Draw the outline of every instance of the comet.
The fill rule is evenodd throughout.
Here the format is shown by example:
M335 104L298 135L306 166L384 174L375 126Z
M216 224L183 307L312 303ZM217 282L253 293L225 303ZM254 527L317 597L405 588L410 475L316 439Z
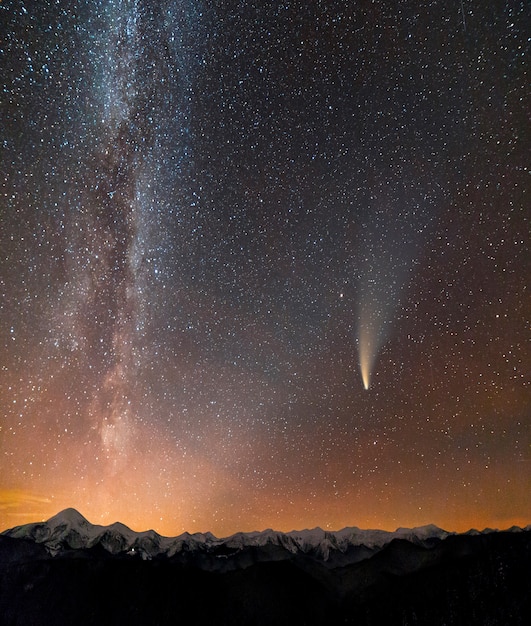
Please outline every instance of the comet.
M415 267L419 261L433 225L440 191L426 182L418 181L407 186L388 186L381 195L372 197L374 204L368 213L360 235L359 248L360 257L358 279L357 335L360 371L364 389L369 390L379 354L390 336L396 315L403 301Z
M369 285L371 289L367 290L359 307L358 330L359 364L364 390L370 389L372 375L378 355L387 335L386 329L390 326L389 321L393 311L392 301L385 301L383 297L376 289L377 283L370 280Z
M368 390L370 385L370 368L365 364L363 360L361 362L361 370L364 388L366 390Z
M364 389L368 390L370 386L371 376L374 366L378 349L377 344L377 336L375 333L375 317L373 307L369 306L366 300L360 305L359 324L359 363Z

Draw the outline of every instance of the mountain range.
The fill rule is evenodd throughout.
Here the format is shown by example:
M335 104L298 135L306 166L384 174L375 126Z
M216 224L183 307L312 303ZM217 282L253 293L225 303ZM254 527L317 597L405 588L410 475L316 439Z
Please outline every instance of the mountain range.
M432 525L392 532L349 527L332 533L319 528L284 533L271 530L237 534L221 539L209 533L183 534L175 538L164 537L153 531L135 532L119 522L108 526L93 525L74 509L66 509L47 521L18 526L0 534L0 625L127 624L222 624L236 626L242 624L371 625L386 624L531 624L529 592L531 585L531 526L500 531L489 529L460 534L451 533Z
M107 526L93 525L75 509L66 509L45 522L27 524L4 531L3 536L21 539L28 539L45 546L48 553L54 556L69 550L91 549L99 546L112 555L125 554L146 559L176 557L183 553L196 553L222 559L225 564L240 552L250 548L278 547L286 552L286 556L300 554L310 556L331 567L359 561L377 552L396 538L426 547L452 534L432 525L410 529L401 527L394 532L379 530L363 530L356 527L349 527L332 533L319 528L284 533L269 529L259 532L239 533L220 539L209 533L185 533L176 537L164 537L153 531L136 532L119 522ZM522 530L514 527L513 532Z

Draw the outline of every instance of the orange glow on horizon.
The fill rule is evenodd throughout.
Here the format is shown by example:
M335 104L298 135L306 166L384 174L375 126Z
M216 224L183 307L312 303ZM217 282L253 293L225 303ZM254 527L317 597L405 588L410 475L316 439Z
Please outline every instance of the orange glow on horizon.
M434 524L450 532L465 532L471 529L482 530L489 528L504 530L514 526L525 528L531 521L521 516L496 517L467 515L454 519L448 514L430 516L423 513L413 517L404 510L401 519L394 515L384 514L378 516L367 513L357 516L344 514L344 502L339 503L324 497L322 505L301 515L300 509L304 507L302 500L294 503L290 509L280 510L271 497L262 503L262 516L257 511L247 519L239 517L235 519L216 519L213 514L209 522L204 518L196 523L179 515L178 511L170 506L154 511L147 506L143 508L144 502L133 511L123 502L106 502L107 510L100 509L92 503L86 503L76 498L69 499L66 495L50 498L19 490L3 489L0 493L0 531L24 524L45 521L64 509L74 507L92 524L105 526L120 521L136 532L152 529L164 536L177 536L185 532L211 532L218 537L226 537L238 532L260 531L269 528L282 532L318 527L331 531L337 531L347 527L393 531L401 527L411 528L430 524Z

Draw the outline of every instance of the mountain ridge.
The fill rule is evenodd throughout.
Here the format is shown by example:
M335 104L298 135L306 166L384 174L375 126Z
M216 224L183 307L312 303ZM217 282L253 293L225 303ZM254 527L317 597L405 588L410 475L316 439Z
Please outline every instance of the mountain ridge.
M463 534L480 534L500 531L488 529L482 532L472 529L466 533L449 532L433 524L412 528L399 527L394 532L376 529L364 530L354 526L334 531L325 530L319 527L285 532L268 529L262 531L238 532L230 536L219 538L211 533L183 533L174 537L163 536L153 530L134 531L120 521L107 525L92 524L77 509L67 508L45 521L26 524L2 531L1 535L16 539L25 539L43 545L52 557L68 551L93 549L99 546L111 555L126 554L148 560L155 558L176 558L185 554L196 554L215 562L250 550L261 551L266 559L269 553L275 552L275 559L296 555L309 556L332 567L354 563L374 555L395 540L400 539L424 547L428 547L448 537ZM522 528L514 527L507 532L520 532Z

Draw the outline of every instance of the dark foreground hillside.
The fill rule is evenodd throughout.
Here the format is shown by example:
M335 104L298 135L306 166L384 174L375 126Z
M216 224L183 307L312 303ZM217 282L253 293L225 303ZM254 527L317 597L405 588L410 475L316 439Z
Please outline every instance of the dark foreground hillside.
M29 540L0 536L0 622L1 626L168 625L276 625L338 626L343 625L449 625L514 626L531 624L531 531L514 533L502 532L474 536L464 535L451 536L428 548L397 539L370 558L346 567L328 569L323 563L309 557L286 553L284 558L267 561L262 552L268 548L254 548L250 555L253 565L224 572L214 572L194 562L193 555L187 555L185 562L179 555L146 561L127 555L111 555L99 546L93 549L73 550L51 557L42 545Z

